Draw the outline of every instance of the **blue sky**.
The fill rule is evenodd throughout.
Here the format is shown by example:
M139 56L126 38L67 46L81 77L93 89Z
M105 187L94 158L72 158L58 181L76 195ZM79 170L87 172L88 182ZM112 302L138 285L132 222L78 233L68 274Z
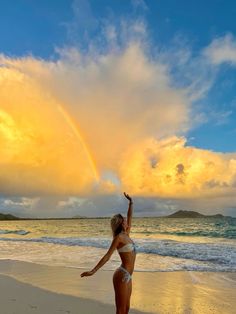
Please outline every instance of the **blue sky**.
M131 165L140 162L140 177L147 178L139 186L144 186L143 197L137 198L137 211L142 216L144 207L148 205L150 212L145 211L145 215L161 214L180 209L193 209L208 213L215 209L235 216L236 161L236 28L236 1L210 0L206 1L168 0L50 0L0 0L0 68L10 68L24 74L35 82L35 92L40 87L62 103L66 104L68 112L78 120L84 128L89 147L94 153L98 168L104 181L102 187L107 191L124 180L136 192L135 180L130 172L128 179L122 171L126 163ZM116 208L123 208L124 203L116 193L109 195L93 195L85 201L78 196L38 195L38 191L46 192L35 183L35 192L28 192L12 181L13 174L9 181L10 188L1 187L0 209L16 213L21 210L22 215L51 216L51 208L57 208L57 217L76 214L112 215L111 204L115 204ZM168 190L152 187L158 174L154 172L150 175L151 179L145 177L150 169L140 161L127 159L121 168L120 155L127 148L119 146L121 141L117 136L117 147L104 135L110 132L112 136L127 131L129 134L126 147L130 145L138 138L140 142L140 147L133 146L131 152L150 152L149 161L158 159L159 149L170 145L171 149L165 151L165 160L174 160L176 156L170 157L169 151L177 152L181 157L171 169L178 169L176 176L179 185L185 181L185 175L190 177L190 188L185 190L190 195L178 196L179 190L173 185L173 193L168 194ZM84 97L84 89L87 93L84 101L100 118L93 123L101 123L101 133L86 128L88 112L82 110L83 120L80 116L81 108L78 104L80 97ZM205 162L216 164L215 177L211 174L205 176L204 170L199 170L199 177L194 177L201 158ZM106 120L110 103L121 118L121 125L110 115L106 127ZM206 189L210 194L199 196L194 201L196 187L200 182L203 193ZM103 102L100 110L98 105L90 102L97 91ZM133 115L131 102L134 106L134 126L128 126L126 115ZM161 144L151 142L147 144L141 141L151 136L157 136ZM111 146L116 155L110 157L106 145ZM163 162L163 175L169 171ZM95 65L96 71L91 73L91 65ZM146 181L150 184L149 189L145 190ZM80 70L84 71L84 81L80 74ZM168 107L173 101L173 108L169 111ZM37 161L45 158L39 154ZM193 146L192 158L188 157ZM142 111L147 120L142 120ZM148 111L153 112L153 116L149 117ZM136 125L141 125L139 134ZM114 164L115 160L120 162L119 166ZM82 204L81 211L77 212L78 207ZM114 93L117 101L112 102ZM157 102L156 109L151 106ZM161 124L167 120L167 126ZM45 68L52 69L48 73ZM132 58L138 62L132 63ZM146 151L145 145L150 145ZM58 174L58 169L52 167ZM91 84L91 96L89 89Z
M236 27L234 18L236 13L236 6L234 1L212 0L208 1L206 6L206 1L187 1L180 0L177 2L172 0L148 1L126 1L82 0L73 1L67 0L50 0L52 1L42 0L39 2L28 0L5 1L1 0L1 17L0 22L1 50L8 54L19 55L23 55L30 52L38 56L45 57L50 57L54 52L55 46L60 46L66 44L70 44L72 40L68 33L66 25L72 23L75 19L75 13L73 6L78 6L81 10L80 21L76 21L78 28L78 34L82 33L87 26L91 35L99 30L99 22L103 19L118 19L127 15L132 18L145 17L150 32L149 34L152 39L154 44L158 42L162 45L169 45L177 33L186 40L191 42L196 50L208 44L211 39L215 37L221 36L228 32L236 34ZM98 23L91 23L92 18L98 22ZM83 41L79 36L75 39L80 39L83 44Z

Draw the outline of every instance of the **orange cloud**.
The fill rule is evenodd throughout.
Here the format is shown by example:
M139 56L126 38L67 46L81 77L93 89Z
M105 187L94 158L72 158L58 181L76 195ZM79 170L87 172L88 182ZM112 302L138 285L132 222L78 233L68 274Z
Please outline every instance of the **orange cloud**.
M236 154L228 154L218 153L189 146L186 146L186 138L174 136L158 141L153 138L147 139L130 148L123 156L120 166L120 176L124 191L127 190L132 194L144 196L153 196L179 198L188 198L212 196L235 195L236 185Z
M0 193L12 195L35 195L48 194L71 195L110 194L125 190L135 195L166 197L194 197L232 193L235 184L236 168L235 155L221 154L186 146L186 140L179 135L186 133L191 127L191 101L188 97L189 90L173 88L167 66L158 61L150 60L138 43L132 42L123 50L112 50L103 55L92 52L85 56L75 49L60 50L60 58L56 61L48 61L27 57L19 59L0 57L0 138L1 151L0 158L1 169L0 180ZM102 178L105 171L113 172L120 182Z
M83 141L61 113L60 109L61 105L32 80L27 76L14 69L1 68L0 73L1 77L0 94L1 105L0 110L0 145L1 149L0 162L1 166L0 183L0 189L2 194L44 194L57 193L61 194L68 193L86 192L96 181L95 170L88 157L89 152L85 148Z

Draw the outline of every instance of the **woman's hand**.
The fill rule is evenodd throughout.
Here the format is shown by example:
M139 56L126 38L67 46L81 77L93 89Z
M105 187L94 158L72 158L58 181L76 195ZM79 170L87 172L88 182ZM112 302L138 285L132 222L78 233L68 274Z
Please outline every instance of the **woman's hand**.
M125 197L131 202L132 202L132 198L127 194L124 192Z
M82 277L87 276L91 276L95 273L92 271L86 271L88 272L83 272L80 276Z

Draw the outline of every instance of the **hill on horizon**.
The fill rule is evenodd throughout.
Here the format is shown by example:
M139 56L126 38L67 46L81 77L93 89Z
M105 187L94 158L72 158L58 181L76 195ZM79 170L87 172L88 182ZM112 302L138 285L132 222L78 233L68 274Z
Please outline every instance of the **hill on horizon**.
M6 214L0 213L0 220L19 220L20 218L10 214Z
M154 216L157 218L234 218L230 216L225 216L221 214L205 215L195 211L181 210L180 210L166 216ZM64 218L52 217L39 218L33 217L35 218L18 217L14 215L10 214L6 214L0 213L0 221L7 220L56 220L77 219L98 219L96 218L102 219L106 219L111 217L104 216L98 217L89 217L78 215L71 217L62 217ZM145 217L147 216L139 217L135 217L134 215L134 218L155 218L153 217Z
M202 214L195 211L180 210L176 212L164 217L171 218L209 218L209 217L214 218L218 218L231 217L229 216L225 216L221 214L207 215Z

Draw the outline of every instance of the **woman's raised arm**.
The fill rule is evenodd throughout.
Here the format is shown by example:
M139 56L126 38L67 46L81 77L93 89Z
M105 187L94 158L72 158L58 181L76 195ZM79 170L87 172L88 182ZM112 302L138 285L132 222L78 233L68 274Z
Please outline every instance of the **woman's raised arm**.
M125 197L129 200L129 202L127 214L127 219L128 229L128 233L130 232L132 219L133 211L133 203L132 199L129 195L124 192Z

